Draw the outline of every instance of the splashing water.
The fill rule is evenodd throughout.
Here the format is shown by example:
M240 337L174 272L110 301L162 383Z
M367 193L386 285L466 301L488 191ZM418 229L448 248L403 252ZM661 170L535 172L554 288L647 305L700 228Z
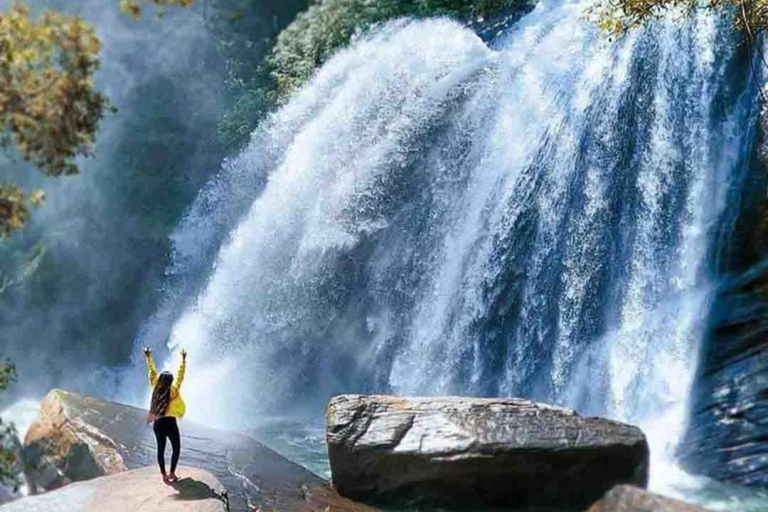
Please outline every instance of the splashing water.
M285 416L308 407L315 412L333 392L381 391L411 394L517 395L564 404L640 424L649 431L654 457L670 458L685 422L685 402L710 301L715 235L730 214L726 196L741 184L748 129L755 113L744 56L731 52L733 36L717 18L701 14L684 27L662 21L612 44L583 18L584 3L544 3L486 44L469 30L449 20L399 21L385 25L332 58L303 89L256 131L250 144L205 191L176 234L176 277L201 272L207 276L201 288L187 287L148 324L172 318L170 347L185 346L202 368L190 373L186 390L192 418L210 423L252 425L261 417Z

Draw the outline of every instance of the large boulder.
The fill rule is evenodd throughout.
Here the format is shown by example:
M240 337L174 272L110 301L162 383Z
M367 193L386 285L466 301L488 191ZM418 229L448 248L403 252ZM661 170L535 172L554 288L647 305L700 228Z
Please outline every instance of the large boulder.
M707 510L697 506L649 492L629 485L621 485L613 488L600 500L591 506L587 512L708 512Z
M55 488L61 484L148 466L156 465L155 439L150 425L146 424L147 410L54 389L44 399L38 420L31 425L25 440L25 461L30 468L27 481L45 489ZM238 433L210 429L183 420L180 424L182 435L181 463L205 469L217 477L228 490L232 512L249 511L256 507L284 512L324 512L328 507L335 512L371 512L375 510L339 496L326 481L249 437Z
M0 507L0 512L32 512L36 511L75 512L137 512L142 511L165 512L226 512L227 493L222 484L209 472L188 467L179 467L180 480L172 485L164 485L155 467L149 467L125 472L72 484L61 489L15 501Z
M327 407L327 442L334 485L342 495L381 503L442 504L457 508L555 506L570 510L583 510L616 484L625 483L646 486L648 474L648 448L644 434L635 427L599 418L582 417L572 410L539 404L520 399L485 399L450 397L428 398L402 398L387 396L342 395L334 398Z
M52 489L73 481L80 481L121 472L127 469L119 450L119 446L99 429L88 422L87 418L68 408L75 403L66 392L55 390L47 395L41 403L37 420L30 425L25 438L24 457L27 463L27 479L32 488Z

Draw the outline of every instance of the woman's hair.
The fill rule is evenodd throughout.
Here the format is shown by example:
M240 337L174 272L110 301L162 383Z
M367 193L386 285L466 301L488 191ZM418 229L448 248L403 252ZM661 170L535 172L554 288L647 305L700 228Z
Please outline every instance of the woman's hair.
M169 372L162 372L159 376L153 391L148 419L148 421L153 421L165 415L171 398L171 387L173 380L173 375Z

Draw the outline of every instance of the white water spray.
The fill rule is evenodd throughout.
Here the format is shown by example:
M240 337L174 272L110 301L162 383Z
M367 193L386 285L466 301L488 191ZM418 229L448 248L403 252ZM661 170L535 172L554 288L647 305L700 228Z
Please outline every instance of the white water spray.
M269 176L267 185L230 229L202 290L174 323L170 345L187 347L194 361L206 362L188 376L187 393L192 419L231 425L233 418L248 426L263 416L287 415L305 406L315 410L334 392L385 391L407 394L523 395L639 423L650 433L655 467L665 465L684 426L685 406L709 303L713 235L725 213L727 188L738 178L739 132L731 129L745 117L750 103L726 85L731 54L716 49L715 39L731 37L714 18L700 14L686 27L662 22L613 44L582 18L583 3L543 3L488 46L469 30L447 20L394 22L341 52L255 133L251 144L201 196L204 203L247 175ZM210 208L194 209L176 236L180 261L204 253L190 241L211 239Z

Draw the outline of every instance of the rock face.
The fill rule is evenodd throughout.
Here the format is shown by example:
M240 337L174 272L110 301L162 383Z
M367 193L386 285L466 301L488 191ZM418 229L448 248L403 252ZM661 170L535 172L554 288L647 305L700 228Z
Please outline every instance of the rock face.
M621 485L613 488L599 501L589 508L587 512L708 512L707 510L687 503L651 493L633 486Z
M402 398L387 396L342 395L332 399L327 410L327 440L334 485L343 496L385 503L410 503L439 504L476 509L482 506L526 507L531 506L555 506L582 511L616 484L625 483L646 486L648 471L648 449L645 437L638 428L603 419L582 417L571 410L543 405L520 399L428 398Z
M711 333L701 357L701 366L692 398L690 427L680 448L680 456L689 471L710 476L719 480L749 486L768 487L768 444L764 441L768 435L768 424L765 420L768 409L768 291L768 270L756 268L735 282L714 301Z
M704 343L692 396L690 426L685 440L680 449L680 457L689 471L740 485L768 487L768 424L765 420L768 406L768 265L765 259L768 255L768 127L768 110L764 110L760 117L758 140L750 164L747 168L742 195L733 201L739 210L731 238L723 241L718 260L722 262L720 272L727 277L717 291L709 321L708 337Z
M55 389L44 399L40 417L30 428L25 443L25 459L32 468L26 478L49 490L68 481L75 481L156 464L155 439L150 425L146 424L146 410ZM264 510L278 510L282 512L324 512L328 506L335 512L370 512L376 510L339 496L325 480L283 457L249 437L237 433L213 430L183 421L179 423L182 436L181 464L205 469L217 477L228 490L232 512L250 511L252 506L260 506Z
M38 418L30 427L25 438L25 459L27 463L27 480L34 488L52 489L73 481L87 480L101 476L115 474L126 470L127 468L115 442L101 431L90 424L81 416L67 409L67 395L56 390L47 395L41 403Z
M0 512L103 512L139 512L143 511L162 512L226 512L227 494L222 484L211 474L203 470L186 467L178 467L180 480L171 486L163 483L155 467L148 467L72 484L60 489L43 494L22 499L0 507Z

